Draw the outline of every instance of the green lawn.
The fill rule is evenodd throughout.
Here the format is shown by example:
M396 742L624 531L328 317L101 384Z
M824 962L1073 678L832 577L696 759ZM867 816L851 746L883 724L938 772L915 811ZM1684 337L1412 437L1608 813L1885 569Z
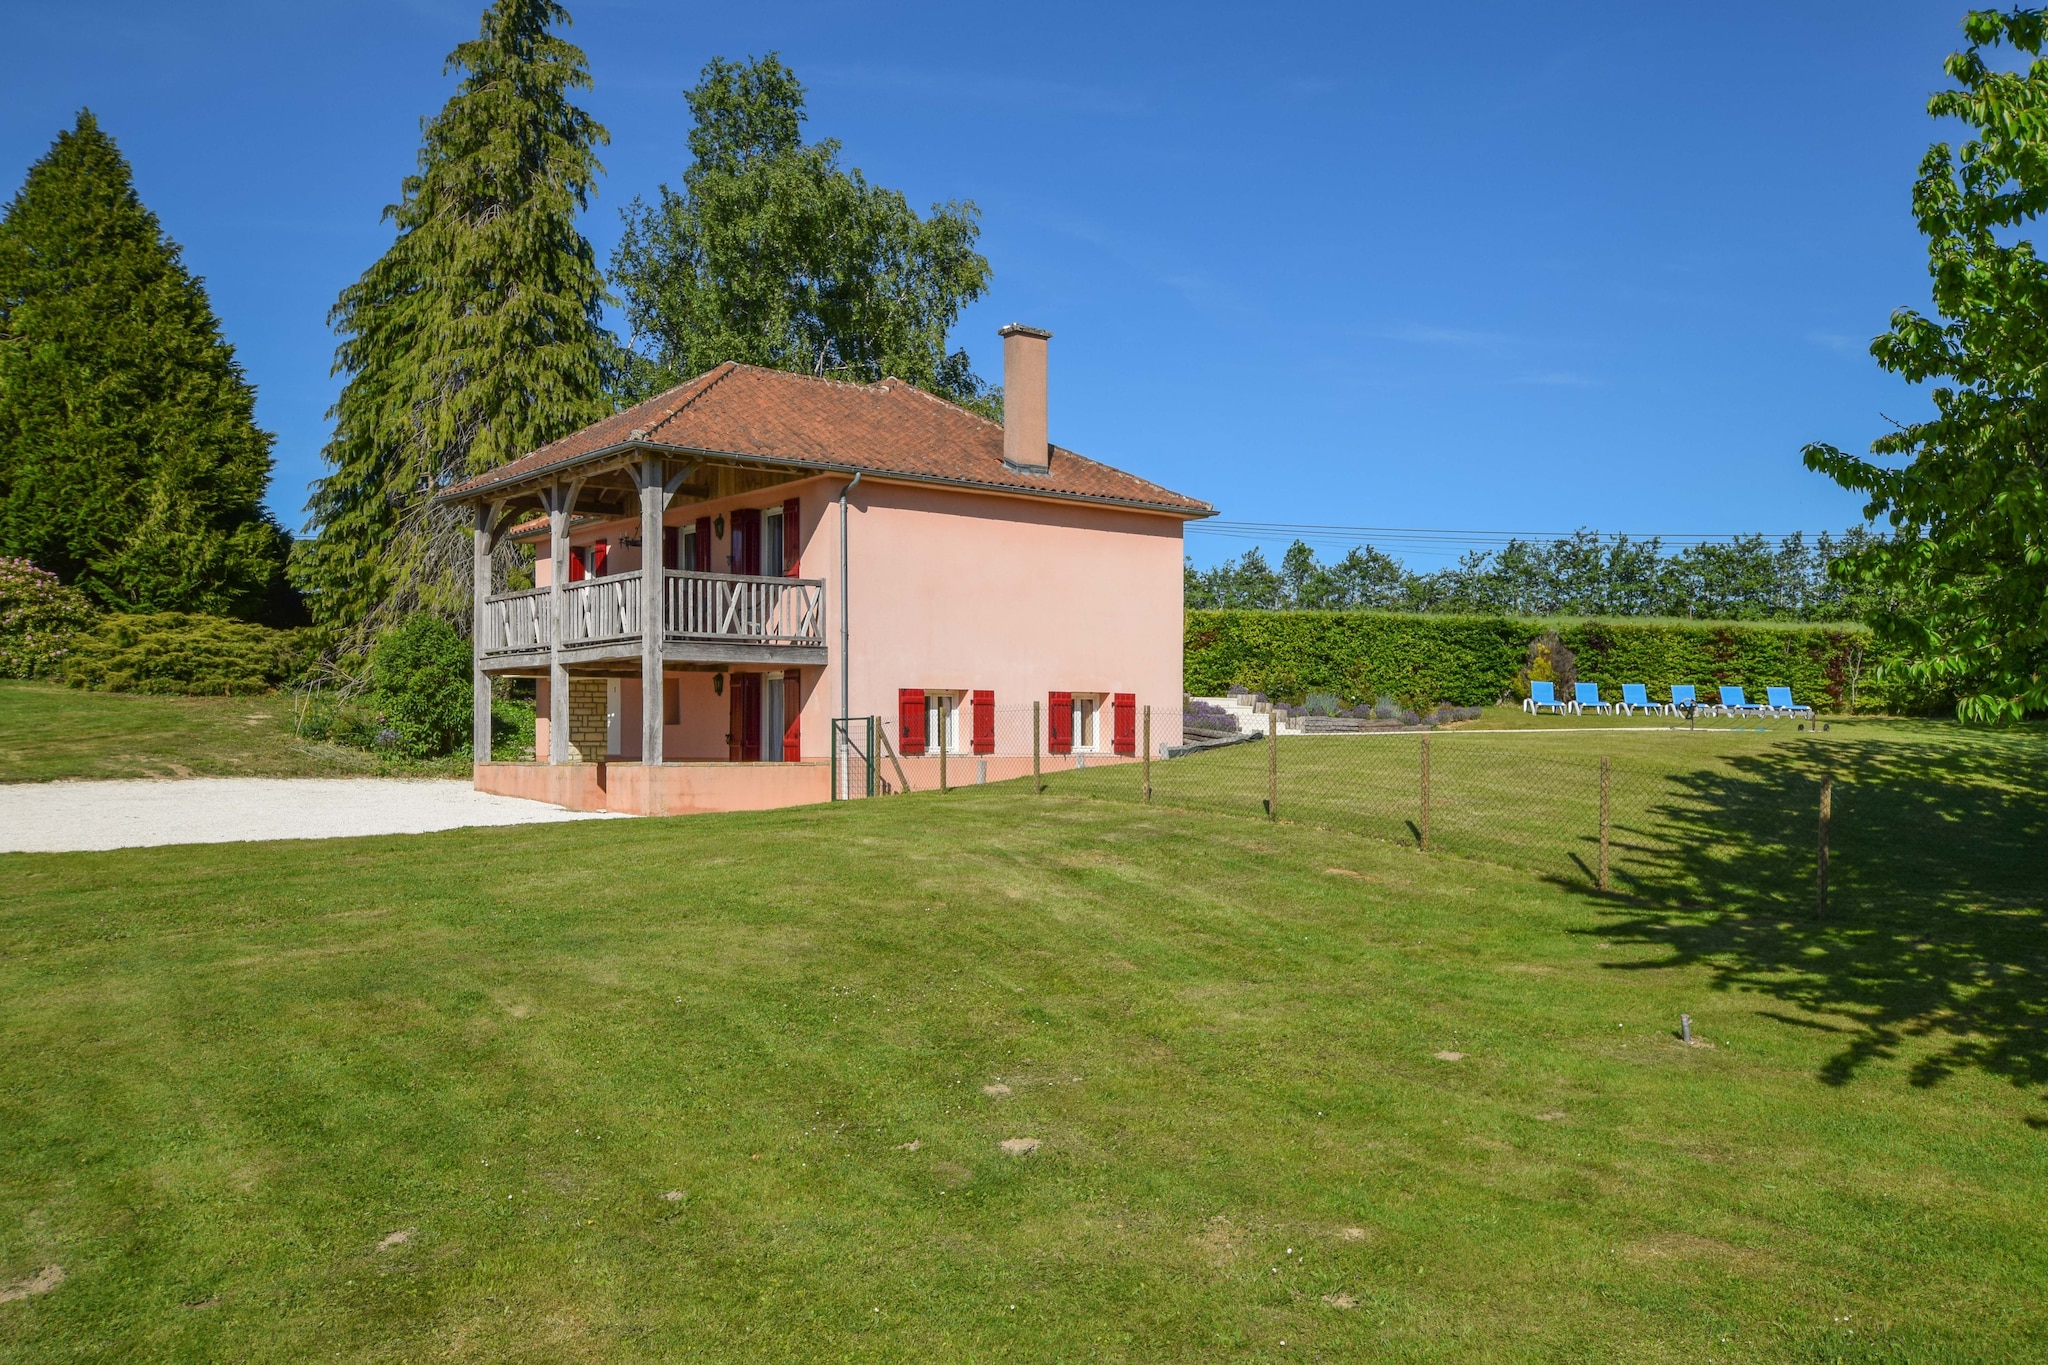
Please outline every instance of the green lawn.
M61 1265L56 1288L0 1305L0 1358L581 1360L2009 1360L2047 1355L2048 1203L2039 862L2041 793L2002 751L1945 739L1956 776L1982 783L1967 839L1922 806L1869 805L1829 924L1773 906L1769 849L1611 900L1561 879L1298 823L1100 798L1080 773L1035 798L1023 784L748 816L567 825L371 840L11 856L0 869L0 1287ZM1736 818L1785 757L1746 750L1715 759L1693 797ZM1683 1010L1706 1045L1673 1036Z
M326 777L360 775L467 775L469 762L416 763L331 744L302 741L293 734L291 695L227 698L196 698L79 691L51 684L0 681L0 782L106 778L170 778L200 776Z

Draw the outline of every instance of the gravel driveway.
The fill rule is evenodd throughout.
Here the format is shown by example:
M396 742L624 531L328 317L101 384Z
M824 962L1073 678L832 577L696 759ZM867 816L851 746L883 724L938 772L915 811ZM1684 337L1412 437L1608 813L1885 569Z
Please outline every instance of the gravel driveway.
M450 780L197 778L182 780L67 781L0 785L0 852L75 851L172 844L326 838L427 832L463 827L616 818L603 813L573 812L543 803L477 792L466 782Z

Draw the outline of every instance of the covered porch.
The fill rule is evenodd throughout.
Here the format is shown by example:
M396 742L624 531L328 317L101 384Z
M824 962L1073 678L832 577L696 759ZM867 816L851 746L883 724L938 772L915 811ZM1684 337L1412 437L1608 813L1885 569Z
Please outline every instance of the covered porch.
M492 683L499 678L532 678L537 690L536 751L531 761L477 763L477 788L570 807L649 814L769 808L829 799L829 771L818 735L807 755L801 716L822 687L828 662L825 581L798 575L804 527L801 498L781 496L815 474L633 453L493 489L473 498L475 753L488 753ZM492 592L493 555L507 538L534 545L533 587ZM717 508L715 538L708 518L691 514Z

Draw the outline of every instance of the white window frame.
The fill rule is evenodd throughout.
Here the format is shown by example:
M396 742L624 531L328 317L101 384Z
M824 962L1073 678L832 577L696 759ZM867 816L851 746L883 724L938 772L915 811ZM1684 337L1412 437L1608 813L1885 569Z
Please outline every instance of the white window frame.
M785 696L783 671L764 673L762 681L761 725L762 731L760 748L763 762L784 762L784 736L787 720L783 713Z
M695 551L696 531L694 525L686 525L681 528L678 540L678 570L694 571L696 563Z
M786 566L783 561L783 511L778 505L771 509L765 509L761 517L762 537L760 560L762 576L781 577L786 573Z
M966 695L963 691L944 689L927 689L925 693L925 733L926 753L937 753L942 749L949 754L964 754L961 730L962 703Z
M1073 748L1076 752L1093 753L1102 752L1104 747L1101 741L1101 725L1104 697L1100 694L1074 693L1073 698L1072 731Z

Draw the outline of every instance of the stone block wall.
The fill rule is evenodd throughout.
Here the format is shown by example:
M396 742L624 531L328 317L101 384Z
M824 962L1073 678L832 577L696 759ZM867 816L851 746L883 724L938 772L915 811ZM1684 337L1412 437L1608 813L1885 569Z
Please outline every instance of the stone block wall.
M571 677L569 689L569 755L572 762L592 762L604 759L607 749L607 680L603 678Z

